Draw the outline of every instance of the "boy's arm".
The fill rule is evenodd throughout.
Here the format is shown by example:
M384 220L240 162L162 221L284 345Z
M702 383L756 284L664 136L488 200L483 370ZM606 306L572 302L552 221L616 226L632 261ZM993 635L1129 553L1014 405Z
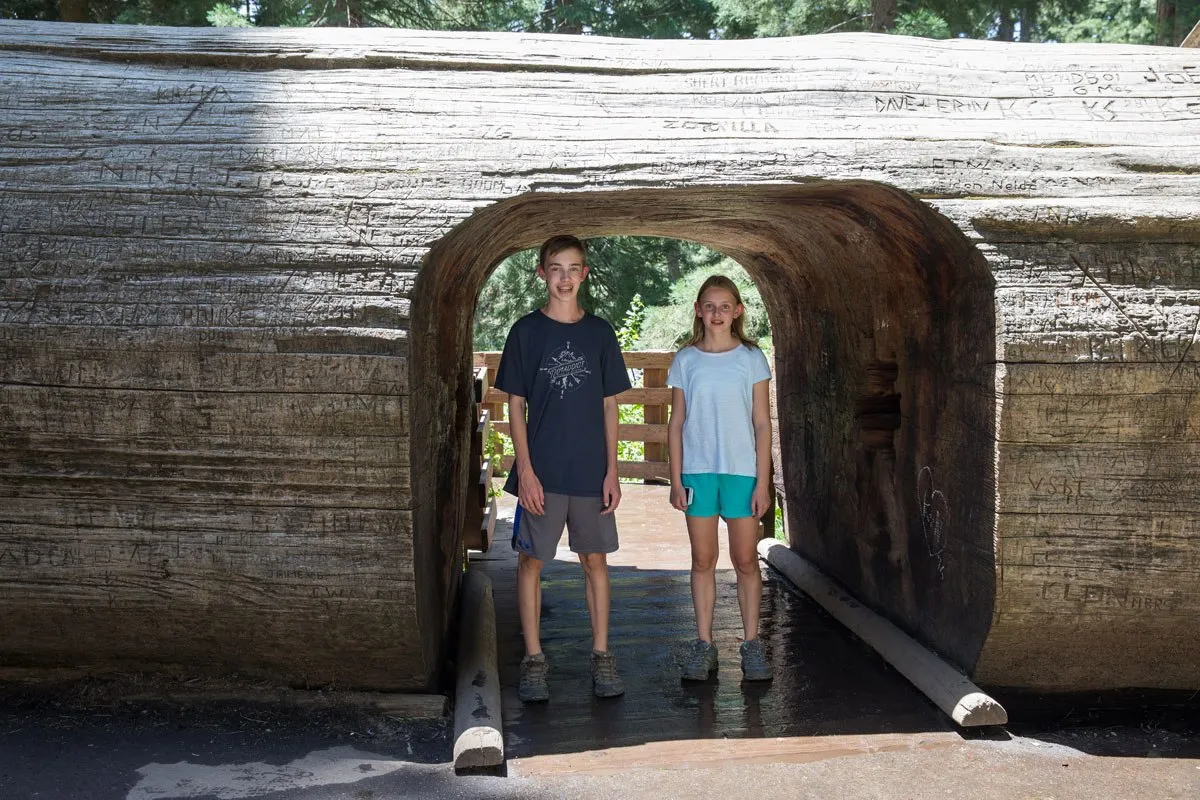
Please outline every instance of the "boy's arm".
M513 441L515 456L514 468L518 476L518 494L521 505L529 512L538 515L544 514L544 496L542 487L532 467L528 443L528 435L526 415L526 398L510 394L508 407L510 424L510 434Z
M756 484L752 500L752 514L757 518L761 517L767 510L770 498L769 489L772 480L771 469L771 445L772 427L770 415L770 380L762 380L753 385L753 410L752 415L755 437L756 463Z
M619 504L621 497L621 492L618 474L617 455L618 433L618 404L616 395L611 395L604 398L604 417L606 456L607 466L602 493L602 497L604 505L603 514L612 514Z
M668 426L668 448L671 477L670 501L672 506L681 511L687 511L686 497L682 483L682 462L683 452L682 431L686 413L684 390L675 386L672 391L672 401Z

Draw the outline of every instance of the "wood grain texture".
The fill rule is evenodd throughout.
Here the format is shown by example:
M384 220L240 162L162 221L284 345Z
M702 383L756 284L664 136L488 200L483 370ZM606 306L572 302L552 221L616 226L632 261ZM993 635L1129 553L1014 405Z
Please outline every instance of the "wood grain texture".
M555 233L657 235L698 240L741 261L760 285L775 330L779 462L793 544L862 599L984 682L1026 688L1200 687L1200 640L1179 634L1171 651L1156 651L1183 622L1125 623L1139 585L1192 604L1199 590L1194 396L1200 361L1200 69L1194 49L928 41L859 35L737 42L658 42L388 31L159 29L0 22L0 535L11 552L79 552L31 591L22 558L0 557L0 664L191 661L217 671L253 664L319 682L427 690L440 666L460 571L473 419L469 330L478 290L499 259ZM336 621L319 600L271 589L212 607L213 587L240 584L223 539L215 572L143 582L140 564L107 565L114 584L41 632L35 619L96 566L116 513L144 538L198 542L226 524L265 560L329 552L321 518L362 515L364 550L349 559L385 566L412 594L388 603L350 597ZM1019 547L1031 530L1051 549L1103 569L1093 584L1130 590L1124 607L1039 588L1064 578L1032 573ZM176 642L171 632L203 617L215 656ZM139 629L127 610L153 603L170 623ZM341 657L356 625L376 648L367 659ZM371 515L406 514L402 532ZM261 617L253 647L240 631ZM359 584L391 590L374 571Z

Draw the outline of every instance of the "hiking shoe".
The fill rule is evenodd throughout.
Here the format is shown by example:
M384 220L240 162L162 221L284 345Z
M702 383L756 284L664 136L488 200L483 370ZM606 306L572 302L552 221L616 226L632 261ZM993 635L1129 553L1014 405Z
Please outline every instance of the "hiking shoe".
M710 675L718 669L718 653L716 647L711 643L698 639L690 647L687 659L681 671L682 680L699 681L705 681L709 679Z
M604 698L620 696L625 692L623 683L618 674L615 661L615 656L608 652L601 652L593 651L591 661L594 693L597 697Z
M745 680L752 681L764 681L771 680L773 676L772 669L766 657L765 649L759 637L742 643L740 649L743 675Z
M548 664L543 652L536 655L524 657L520 665L519 699L525 702L544 702L549 700L549 692L546 678L548 670Z

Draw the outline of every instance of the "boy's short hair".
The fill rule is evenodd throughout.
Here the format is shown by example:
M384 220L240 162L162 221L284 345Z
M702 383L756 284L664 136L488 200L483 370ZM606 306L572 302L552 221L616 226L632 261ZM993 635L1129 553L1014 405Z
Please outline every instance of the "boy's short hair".
M576 236L563 234L552 237L544 242L540 249L538 263L538 267L544 267L547 260L558 253L568 249L578 249L583 256L584 264L586 264L587 251L584 242Z

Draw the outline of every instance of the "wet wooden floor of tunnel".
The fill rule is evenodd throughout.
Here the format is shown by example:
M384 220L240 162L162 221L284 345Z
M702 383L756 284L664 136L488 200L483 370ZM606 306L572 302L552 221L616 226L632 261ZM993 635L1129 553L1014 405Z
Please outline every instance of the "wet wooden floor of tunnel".
M609 558L612 593L610 648L615 654L627 690L622 698L602 700L592 696L589 666L591 635L584 597L581 570L564 537L557 556L543 571L542 643L550 664L550 702L524 705L517 696L519 663L524 653L515 596L515 556L510 546L513 498L503 497L494 545L488 553L471 555L471 568L483 570L492 580L497 620L498 655L507 758L520 759L676 741L682 749L694 748L695 740L837 736L951 731L953 727L928 700L813 602L785 585L774 571L765 568L761 626L776 676L771 683L742 682L738 650L742 633L734 575L728 558L723 524L714 638L721 656L717 678L701 685L681 682L678 665L695 632L689 585L687 534L682 515L668 507L666 487L629 484L617 513L621 550Z

